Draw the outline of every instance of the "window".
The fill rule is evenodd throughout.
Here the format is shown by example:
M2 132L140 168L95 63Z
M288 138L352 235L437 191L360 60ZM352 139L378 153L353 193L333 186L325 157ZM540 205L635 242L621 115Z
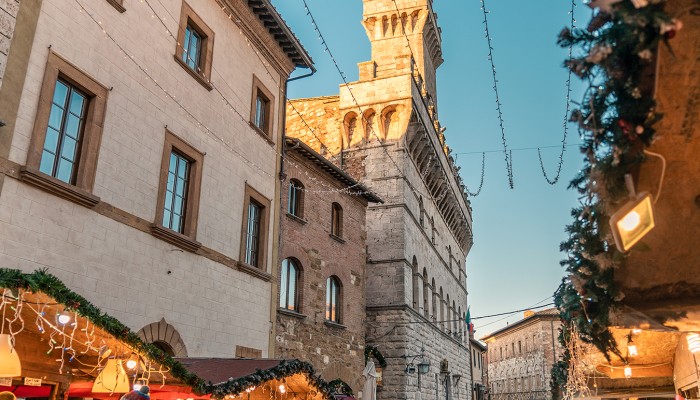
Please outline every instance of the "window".
M164 208L162 226L183 234L184 228L184 222L187 199L187 190L190 172L190 161L184 156L177 151L173 150L170 155L168 174L166 188Z
M158 237L191 251L196 250L200 245L194 241L198 216L203 154L171 132L166 129L160 175L160 184L158 194L158 203L154 227L151 232ZM175 236L172 232L179 234Z
M518 353L521 354L522 354L522 346L521 341L518 341Z
M474 350L472 350L473 360L473 364L475 368L477 366L476 355L476 351Z
M273 107L274 98L271 92L267 90L260 80L255 76L253 76L253 90L251 108L250 122L251 126L267 140L272 143L271 139L272 135Z
M294 179L290 181L288 197L288 213L299 218L303 218L303 211L304 189L304 185L299 181Z
M332 219L331 228L331 235L340 238L342 237L343 212L342 207L338 203L332 203L332 210L331 221Z
M100 199L90 194L93 187L105 112L108 89L56 54L51 52L48 59L40 93L40 100L33 129L26 165L20 172L21 178L26 182L87 207L93 207Z
M430 291L428 283L427 272L426 268L424 268L422 278L423 276L423 313L424 317L428 318L429 316L429 295Z
M420 226L424 228L425 226L424 218L425 214L424 204L423 201L422 197L420 197L419 202L419 222Z
M299 311L297 297L300 269L297 262L293 259L287 258L282 263L280 285L280 308L281 308L293 311Z
M214 37L214 33L194 11L186 2L183 2L181 12L175 58L183 68L187 71L201 84L209 90L213 90L210 82Z
M266 271L267 232L269 216L270 200L246 184L246 190L243 211L243 217L240 260L247 266Z
M340 315L341 293L340 288L341 288L339 280L333 276L327 279L326 286L326 320L337 323L340 323Z

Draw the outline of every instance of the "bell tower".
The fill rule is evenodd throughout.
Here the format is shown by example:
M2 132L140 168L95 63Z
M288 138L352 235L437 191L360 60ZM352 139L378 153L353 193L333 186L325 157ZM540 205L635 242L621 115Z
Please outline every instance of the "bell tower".
M432 0L363 0L364 5L363 16L363 24L371 44L371 61L360 64L360 81L413 73L425 84L425 89L435 100L436 96L435 71L443 62L441 46L441 31L437 24L437 17L432 8Z

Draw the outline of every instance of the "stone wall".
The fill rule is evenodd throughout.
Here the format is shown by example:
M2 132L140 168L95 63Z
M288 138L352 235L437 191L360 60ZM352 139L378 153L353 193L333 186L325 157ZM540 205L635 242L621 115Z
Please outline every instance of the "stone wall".
M178 331L191 357L232 357L237 346L260 350L263 356L270 355L272 278L276 273L276 238L278 202L277 151L281 136L279 117L284 98L276 82L284 82L285 76L272 67L268 71L255 53L259 51L216 4L208 0L191 0L187 2L215 33L217 41L213 50L213 80L240 115L250 116L254 75L274 94L272 138L266 139L226 105L217 91L209 91L174 59L175 43L144 2L124 1L127 11L120 14L107 0L83 1L100 26L74 4L67 8L64 0L43 0L24 85L14 130L7 150L0 142L0 154L9 153L9 159L0 158L4 181L0 195L0 266L28 271L45 268L83 296L136 331L163 318ZM99 200L94 208L84 207L20 181L19 170L26 162L38 106L43 100L39 96L50 51L57 54L109 89L93 193ZM156 211L166 128L204 154L198 224L195 239L203 245L195 254L151 235L151 224L158 221ZM240 255L244 197L246 181L271 202L268 235L263 244L269 256L259 272L246 273L237 263ZM183 3L179 0L161 0L160 17L171 32L178 31L178 18ZM270 35L248 8L242 9L247 20L258 21L251 28L257 35ZM137 66L115 46L114 41L129 50ZM149 71L158 83L149 80L139 66ZM266 49L276 55L280 49ZM106 38L103 29L115 40Z
M20 0L0 0L0 87L2 86L3 78L15 26L17 15L19 10Z
M355 393L362 390L364 365L365 301L365 273L366 251L365 213L367 202L362 196L328 192L345 187L326 173L311 165L310 161L291 149L284 164L287 178L284 183L281 204L285 207L288 203L288 186L291 179L296 179L305 186L302 220L287 214L281 220L282 243L280 259L293 258L297 260L302 271L298 290L299 308L295 313L278 308L276 335L276 358L296 358L311 362L325 380L330 381L338 378L349 384ZM338 277L342 286L340 324L330 323L325 319L326 297L326 279L331 276ZM342 242L330 236L331 218L331 207L333 202L340 204L343 210Z
M551 368L554 362L561 357L563 350L558 341L560 323L557 317L549 316L545 319L536 318L511 328L506 328L487 339L489 352L488 377L492 397L505 399L517 395L528 394L528 398L551 399L550 384Z

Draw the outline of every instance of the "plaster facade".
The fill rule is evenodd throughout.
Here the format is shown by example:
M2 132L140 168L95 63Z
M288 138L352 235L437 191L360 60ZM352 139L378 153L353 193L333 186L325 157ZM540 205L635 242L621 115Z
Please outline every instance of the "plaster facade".
M378 393L379 399L408 399L420 392L423 399L468 399L471 395L471 354L464 318L467 310L466 257L472 244L471 208L438 120L435 70L442 62L440 31L430 0L364 0L363 24L372 46L372 60L359 64L359 80L340 87L339 95L293 100L287 111L287 136L299 138L378 194L386 203L369 206L366 218L367 240L367 281L366 286L367 344L376 345L389 365L383 371L383 384ZM428 374L406 373L407 365L429 360L431 366Z
M477 340L472 337L470 341L472 354L472 398L475 400L483 400L487 398L487 352L487 347Z
M552 366L564 352L558 340L559 330L561 325L557 309L550 309L539 312L526 312L524 319L482 338L488 344L488 380L491 399L551 399L550 378Z
M282 194L283 215L281 222L281 260L294 263L297 269L296 281L289 280L288 275L280 276L280 283L295 291L295 295L284 295L277 303L276 358L295 358L312 363L316 371L328 382L340 379L349 385L354 393L361 392L364 381L362 374L364 368L365 328L366 238L365 217L368 201L375 203L379 200L374 196L365 197L352 194L361 190L351 178L340 180L335 176L330 163L317 154L311 154L308 148L300 151L302 144L288 139L289 146L284 163L285 178ZM336 277L340 284L340 316L336 324L326 315L328 282L329 277ZM342 232L340 237L331 233L333 203L342 206ZM303 185L303 189L293 194L295 200L289 201L292 185ZM289 205L300 204L300 209Z
M0 132L0 183L0 266L28 271L45 268L83 296L135 331L161 321L178 334L178 341L170 346L191 357L233 357L242 348L255 350L262 356L272 355L274 309L269 305L276 289L279 201L279 166L284 108L284 82L298 62L282 46L253 8L242 2L190 0L186 4L214 32L209 38L212 72L209 76L187 70L177 58L176 34L180 26L181 0L161 0L154 13L145 2L106 0L76 1L23 1L20 5L37 18L34 33L21 36L33 40L27 48L26 69L5 70L23 78L2 86L0 102L3 106L17 99L16 114ZM88 103L88 114L97 112L92 103L99 100L105 113L89 129L101 129L101 138L79 151L95 159L93 184L81 189L29 168L33 134L47 99L41 96L44 85L55 85L56 79L46 81L51 59L57 59L105 89L106 95ZM162 166L169 133L199 154L200 161L191 160L201 172L198 217L188 237L158 226L164 217L158 213ZM261 228L269 233L260 239L260 250L269 256L256 268L244 265L240 256L246 216L244 204L251 188L269 202ZM262 135L249 121L255 79L272 93L269 117L272 123L268 136ZM290 46L308 58L296 41ZM210 91L209 80L218 88Z

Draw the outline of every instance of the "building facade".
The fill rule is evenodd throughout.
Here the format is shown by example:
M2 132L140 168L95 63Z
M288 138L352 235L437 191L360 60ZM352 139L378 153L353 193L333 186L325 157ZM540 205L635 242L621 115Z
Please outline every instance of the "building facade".
M371 43L372 59L359 64L359 80L340 87L340 95L296 100L288 107L286 135L299 138L380 196L386 204L370 205L367 212L367 270L366 297L367 305L366 342L377 347L387 360L378 397L382 399L407 399L420 393L422 399L467 399L472 395L469 340L464 319L467 310L466 257L472 244L471 209L445 140L444 131L438 120L436 82L436 70L442 62L440 30L430 0L365 0L362 22ZM415 368L420 361L430 362L429 370Z
M285 179L282 195L282 205L286 211L281 220L281 260L279 299L277 311L276 350L275 355L280 358L296 358L311 362L324 379L329 382L339 379L349 385L355 394L362 390L364 362L366 255L365 213L368 203L381 203L380 199L358 183L346 173L297 139L286 139L287 149L283 163Z
M28 271L45 268L81 295L172 355L201 357L268 356L273 352L275 308L269 303L276 289L280 184L278 179L284 112L284 83L295 66L311 66L311 60L268 1L245 2L202 0L129 1L125 0L38 0L19 2L18 16L0 97L0 118L6 122L0 131L0 266Z
M14 30L19 9L19 0L0 0L0 87L2 86L3 78L12 39L14 34Z
M488 378L490 398L495 400L502 399L512 400L517 399L551 399L550 380L552 365L562 356L563 350L558 339L561 324L557 309L549 309L537 312L526 311L523 319L482 338L488 344Z
M475 339L471 337L470 342L472 354L472 399L477 400L483 400L487 398L487 346Z

